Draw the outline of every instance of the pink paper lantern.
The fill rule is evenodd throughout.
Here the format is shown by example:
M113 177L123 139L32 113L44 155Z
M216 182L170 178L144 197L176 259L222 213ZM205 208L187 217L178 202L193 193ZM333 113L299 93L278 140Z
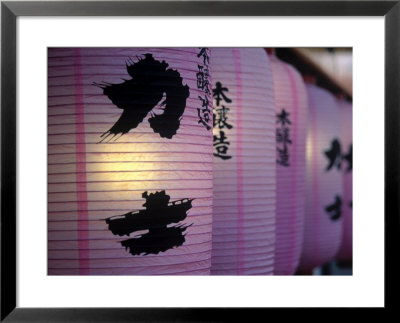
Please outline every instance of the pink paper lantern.
M343 153L342 163L343 183L343 205L342 209L343 217L343 233L342 242L337 257L337 259L345 261L348 260L352 260L352 206L352 202L353 198L352 193L352 104L342 99L338 101L341 113L342 133L341 141Z
M210 51L206 48L51 48L48 52L48 274L53 275L142 275L209 274L211 264L212 196L212 115L211 78L208 67Z
M299 271L309 271L334 259L339 248L342 237L342 223L343 183L341 171L341 131L339 106L331 93L312 84L307 84L309 108L309 123L306 148L306 160L307 164L306 181L307 187L306 192L306 206L304 236L303 248L299 267Z
M276 213L276 234L275 257L274 275L294 275L299 262L303 240L305 203L305 175L306 169L305 152L308 112L307 92L301 75L292 66L281 61L274 55L270 55L271 68L273 74L275 101L276 125L276 152L277 156L276 175L277 198Z
M275 218L275 118L273 94L273 84L268 57L262 48L213 48L212 65L214 105L214 194L213 221L213 242L211 275L233 275L272 274L274 262Z

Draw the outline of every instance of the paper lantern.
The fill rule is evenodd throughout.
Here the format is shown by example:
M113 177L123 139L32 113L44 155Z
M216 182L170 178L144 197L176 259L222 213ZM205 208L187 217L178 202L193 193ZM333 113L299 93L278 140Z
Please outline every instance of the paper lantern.
M220 275L272 274L273 268L275 229L275 117L273 101L273 86L268 57L262 48L213 48L212 63L214 110L214 186L213 241L211 274Z
M308 111L307 92L302 77L292 66L281 61L273 54L270 57L274 85L276 124L276 152L277 156L276 173L276 193L277 197L276 212L276 235L274 275L294 275L299 262L303 240L305 203L305 174L306 170L305 159L305 151Z
M340 108L341 115L342 135L341 140L343 152L342 155L343 190L343 204L342 208L343 220L343 234L342 241L337 258L344 261L348 260L352 260L352 206L352 202L353 198L352 193L352 104L342 99L338 101Z
M299 271L309 271L334 259L340 245L342 234L342 207L343 195L341 167L341 132L339 107L333 95L326 90L318 87L313 84L307 84L309 108L309 123L306 147L306 161L307 165L306 182L307 187L306 194L306 206L304 236L303 248L299 267Z
M48 52L48 226L48 274L53 275L139 275L209 274L211 263L212 197L212 114L211 79L208 66L210 50L200 48L52 48Z

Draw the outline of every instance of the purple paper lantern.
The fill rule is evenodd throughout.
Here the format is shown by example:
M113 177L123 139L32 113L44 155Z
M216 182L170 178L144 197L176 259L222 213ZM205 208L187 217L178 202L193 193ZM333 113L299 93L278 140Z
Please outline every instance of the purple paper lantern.
M212 260L211 275L232 275L273 274L274 265L276 184L275 129L275 118L272 77L268 56L262 48L213 48L212 64L214 107L214 191Z
M308 110L307 92L302 77L294 67L280 60L272 53L270 60L274 83L276 126L276 157L277 161L276 170L276 192L277 196L276 217L276 234L275 257L274 275L294 275L299 262L303 240L305 204L306 172L306 161L305 156Z
M299 267L299 271L309 272L314 268L333 260L338 252L342 237L342 227L343 217L342 213L343 195L343 181L341 169L342 148L341 139L340 109L332 93L313 84L307 84L309 108L309 124L307 136L306 155L307 170L306 175L306 206L304 236L303 248Z
M211 76L209 72L210 49L202 48L49 48L48 53L48 275L209 275L211 263L211 247L213 186Z

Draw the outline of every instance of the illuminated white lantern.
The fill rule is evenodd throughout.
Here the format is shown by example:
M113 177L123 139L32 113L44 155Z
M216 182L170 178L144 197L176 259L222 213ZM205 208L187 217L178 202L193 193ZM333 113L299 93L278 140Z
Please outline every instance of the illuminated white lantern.
M209 274L211 265L212 193L212 111L211 78L209 71L210 50L202 48L50 48L48 52L48 274L53 275L142 275Z
M276 176L276 192L277 196L276 215L276 238L274 275L294 275L299 262L303 240L305 203L305 174L306 170L305 157L305 152L308 112L308 105L306 88L302 78L298 71L290 65L279 60L273 53L270 58L274 84L276 124Z
M341 245L337 257L337 259L345 261L348 260L352 260L352 239L353 235L352 232L353 228L352 223L352 202L353 198L352 189L352 104L342 98L339 102L341 115L342 141L343 156L342 161L343 185L343 206L342 210L343 216L343 236Z
M307 187L306 194L306 209L303 248L299 267L299 271L309 272L314 268L333 260L340 246L342 235L342 224L343 218L342 213L343 195L341 165L342 152L341 141L340 110L337 102L331 93L313 84L307 84L309 108L309 123L306 148L307 175L306 180Z
M214 126L214 187L213 242L211 275L233 275L272 274L274 263L275 217L275 158L275 116L273 94L273 85L268 56L262 48L212 48L212 59Z

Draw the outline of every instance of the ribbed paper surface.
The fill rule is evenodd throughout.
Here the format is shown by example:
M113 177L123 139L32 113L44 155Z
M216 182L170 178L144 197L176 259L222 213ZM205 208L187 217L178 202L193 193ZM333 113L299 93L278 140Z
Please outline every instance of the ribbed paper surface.
M353 235L352 232L353 228L352 211L352 202L353 198L352 189L352 140L352 104L349 102L344 100L340 100L339 103L341 115L342 134L342 138L343 153L344 157L342 161L343 185L343 236L341 246L337 258L340 260L352 260L352 239Z
M343 217L341 213L342 198L342 175L340 167L341 157L340 140L341 136L340 115L339 107L333 95L327 91L312 84L307 84L309 108L309 123L306 148L307 173L306 182L307 187L306 200L306 210L303 248L299 268L301 270L308 270L333 260L339 248L342 235L342 223Z
M275 262L274 275L294 275L299 262L303 240L305 201L305 175L306 171L305 158L305 150L308 114L307 92L301 75L290 65L279 60L274 54L270 58L274 84L276 124L276 146L277 154L276 179L277 193Z
M211 275L235 275L272 274L274 263L275 218L275 186L276 182L275 169L275 116L273 100L273 83L267 54L260 48L212 48L212 64L214 107L214 199L213 243Z
M48 274L53 275L94 275L209 274L211 262L211 252L213 164L212 153L212 132L199 122L199 109L203 106L199 97L211 99L211 95L206 93L207 77L204 77L205 59L197 48L52 48L48 52ZM127 67L145 59L145 54L152 54L153 59L161 64L164 60L168 65L160 78L148 81L146 86L138 87L135 95L146 93L148 83L161 88L175 79L176 71L180 74L183 86L188 85L190 93L176 133L171 139L164 137L152 130L149 120L153 113L160 114L162 110L162 99L173 101L178 96L164 94L157 107L152 110L137 127L123 134L102 136L114 126L124 112L102 91L108 84L119 84L131 79ZM144 209L145 198L141 195L146 191L150 194L163 191L170 196L170 202L186 198L194 200L185 220L173 224L187 226L184 232L185 241L182 245L157 253L133 255L122 246L120 242L146 232L134 232L129 237L112 234L104 218ZM128 101L132 91L121 91L119 101ZM199 86L199 74L204 78ZM141 99L143 105L148 104L147 100ZM173 93L173 87L168 90Z

